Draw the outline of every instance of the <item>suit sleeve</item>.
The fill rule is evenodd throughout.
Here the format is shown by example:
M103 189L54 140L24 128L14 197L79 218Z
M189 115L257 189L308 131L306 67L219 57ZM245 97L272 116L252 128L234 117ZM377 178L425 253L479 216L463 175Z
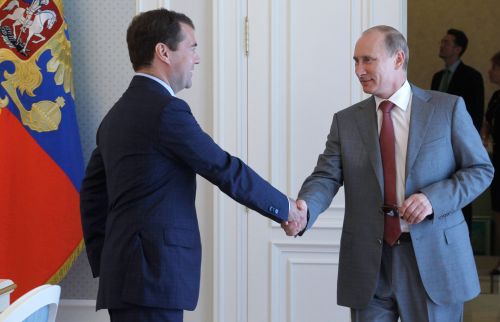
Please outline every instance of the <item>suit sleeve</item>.
M90 159L81 188L80 195L80 202L81 218L84 238L87 254L91 268L94 277L98 277L99 273L101 254L104 241L106 220L108 205L108 197L106 183L105 171L101 155L98 146L93 152Z
M193 116L188 106L184 101L177 99L172 99L164 109L161 118L160 137L161 147L176 156L196 172L218 187L225 193L238 202L279 223L288 219L288 198L272 186L238 158L232 156L217 145L200 127Z
M308 206L309 214L309 220L306 228L309 229L314 223L319 215L329 207L338 190L343 184L342 160L340 143L338 131L338 119L336 114L333 119L329 135L328 136L324 152L318 158L317 164L313 172L304 182L299 192L298 199L305 200Z
M451 120L451 141L456 171L448 178L436 182L420 190L429 198L435 214L440 215L456 211L471 202L488 187L492 179L494 171L488 155L481 142L479 134L474 127L462 97L458 97L452 111Z

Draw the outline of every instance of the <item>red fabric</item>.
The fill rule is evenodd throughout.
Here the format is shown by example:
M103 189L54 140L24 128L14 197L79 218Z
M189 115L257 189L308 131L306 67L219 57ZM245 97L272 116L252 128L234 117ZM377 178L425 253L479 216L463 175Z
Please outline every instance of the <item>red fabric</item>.
M82 234L79 217L79 199L77 191L61 169L27 132L19 121L6 107L0 110L0 260L0 277L12 279L18 286L12 295L14 300L29 290L48 281L61 267L80 242Z
M379 107L383 111L383 116L379 140L383 165L384 181L384 203L386 206L397 207L396 184L396 167L395 144L395 138L393 125L391 115L390 113L394 106L392 102L386 100L381 103ZM384 239L391 247L396 242L401 234L399 216L394 216L384 215Z

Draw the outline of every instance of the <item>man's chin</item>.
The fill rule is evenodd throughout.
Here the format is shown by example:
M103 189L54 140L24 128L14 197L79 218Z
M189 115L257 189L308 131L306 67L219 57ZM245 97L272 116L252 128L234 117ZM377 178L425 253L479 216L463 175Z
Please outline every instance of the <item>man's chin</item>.
M373 94L373 88L372 88L369 86L362 86L363 92L367 94Z

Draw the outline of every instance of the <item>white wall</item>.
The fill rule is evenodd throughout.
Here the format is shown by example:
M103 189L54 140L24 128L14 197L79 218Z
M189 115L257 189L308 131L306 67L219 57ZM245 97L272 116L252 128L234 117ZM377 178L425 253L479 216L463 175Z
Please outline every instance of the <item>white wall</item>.
M125 38L125 33L128 23L135 13L135 3L131 1L123 2L119 7L116 3L107 1L89 0L85 1L64 1L64 12L68 25L72 46L73 68L73 74L76 96L75 101L82 145L84 159L86 164L95 145L95 134L100 121L111 106L121 95L127 86L133 73L128 56ZM97 290L97 280L92 278L86 255L83 252L65 279L61 282L62 290L61 297L67 299L95 299Z

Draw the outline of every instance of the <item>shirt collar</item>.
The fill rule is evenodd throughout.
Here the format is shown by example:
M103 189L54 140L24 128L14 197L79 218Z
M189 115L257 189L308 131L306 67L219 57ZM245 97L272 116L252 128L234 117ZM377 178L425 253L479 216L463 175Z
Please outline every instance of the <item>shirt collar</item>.
M159 83L168 90L168 91L171 95L171 96L175 97L175 94L173 90L168 83L152 75L144 73L138 72L136 72L135 75L137 76L141 76L146 77L155 81Z
M444 69L448 69L451 73L454 73L456 70L458 66L461 62L460 58L459 60L458 60L450 66Z
M387 99L403 110L406 111L407 107L408 107L411 96L411 88L408 81L406 79L404 83L392 96L391 96ZM387 100L376 96L374 96L376 105L378 109L381 102L385 100Z

